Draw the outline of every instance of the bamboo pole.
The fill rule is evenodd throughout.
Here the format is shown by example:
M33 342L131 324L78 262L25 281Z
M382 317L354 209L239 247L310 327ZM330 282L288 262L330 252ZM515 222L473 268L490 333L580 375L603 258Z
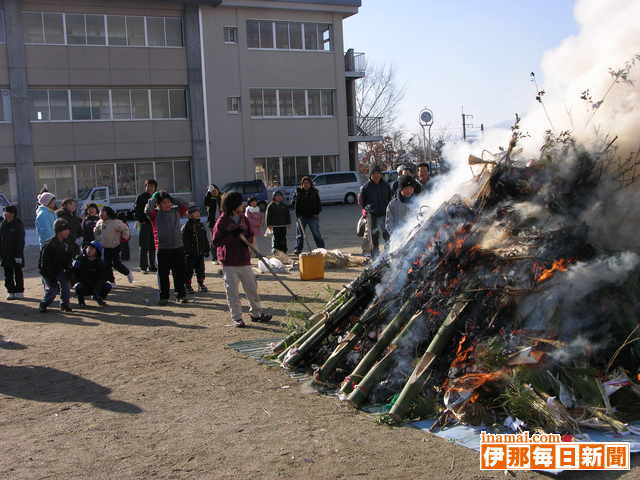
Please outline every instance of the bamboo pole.
M404 303L396 315L387 326L376 343L362 359L350 375L343 381L340 391L341 395L347 395L351 393L355 384L359 383L398 333L409 319L410 312L414 309L413 303L414 299L412 297Z
M451 338L456 328L458 323L462 319L462 314L469 304L471 300L467 300L455 303L434 337L426 351L412 373L391 410L389 415L398 422L404 418L409 410L412 402L424 387L434 361L444 349Z
M370 369L359 383L355 387L349 395L348 400L356 407L360 407L367 399L373 388L388 371L393 367L397 355L407 354L405 344L415 324L424 319L424 312L417 312L409 321L391 343L386 354Z

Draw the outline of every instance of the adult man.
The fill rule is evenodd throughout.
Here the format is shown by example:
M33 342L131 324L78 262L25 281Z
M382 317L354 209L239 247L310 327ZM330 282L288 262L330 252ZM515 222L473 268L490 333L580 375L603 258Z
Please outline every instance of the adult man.
M388 184L383 180L381 168L375 164L370 171L369 181L360 188L359 202L360 206L364 209L367 217L367 226L371 241L371 249L372 257L376 257L379 253L379 238L381 234L385 242L389 236L385 230L384 226L386 211L388 205L391 198L391 191Z
M392 199L387 207L385 225L387 231L391 234L399 227L403 224L413 208L414 192L413 179L408 176L402 176L398 178L398 186L399 190L396 196Z
M321 203L318 190L314 187L312 179L305 175L301 180L300 187L296 190L295 207L297 219L296 237L297 243L295 251L296 255L300 254L304 248L304 238L306 227L308 226L313 236L317 248L325 248L325 243L321 235L319 224L319 215L321 211Z
M153 230L151 222L149 218L145 213L145 208L150 198L157 191L157 181L154 179L149 179L145 181L145 191L138 196L136 200L135 211L135 215L139 225L140 266L141 271L145 273L148 271L153 272L157 272L155 246Z
M398 181L401 176L409 176L412 182L414 189L414 195L420 194L422 190L420 185L413 177L413 172L410 166L406 165L402 165L397 168L398 174L398 179L393 182L391 189L392 195L395 196L398 192Z
M429 165L423 162L418 165L418 169L417 182L420 184L422 192L425 192L429 190L431 185L428 185L430 178L430 172Z

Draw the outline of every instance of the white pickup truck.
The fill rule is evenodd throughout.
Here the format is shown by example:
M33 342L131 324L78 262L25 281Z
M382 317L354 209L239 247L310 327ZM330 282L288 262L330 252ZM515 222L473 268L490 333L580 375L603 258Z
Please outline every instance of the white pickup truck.
M109 206L119 214L124 213L128 220L133 220L135 213L135 199L127 202L111 202L110 190L108 186L99 186L79 192L78 205L78 214L82 214L88 204L94 203L100 208L104 206Z

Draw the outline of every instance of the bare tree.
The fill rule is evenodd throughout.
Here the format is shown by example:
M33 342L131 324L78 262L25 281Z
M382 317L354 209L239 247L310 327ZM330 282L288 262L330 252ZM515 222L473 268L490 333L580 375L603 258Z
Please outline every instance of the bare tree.
M383 135L391 135L394 131L398 113L398 108L404 97L405 93L404 88L398 87L395 77L395 71L393 65L375 65L367 62L366 69L367 75L356 83L356 114L358 118L358 127L364 131L368 130L373 119L380 117L383 118L380 122Z

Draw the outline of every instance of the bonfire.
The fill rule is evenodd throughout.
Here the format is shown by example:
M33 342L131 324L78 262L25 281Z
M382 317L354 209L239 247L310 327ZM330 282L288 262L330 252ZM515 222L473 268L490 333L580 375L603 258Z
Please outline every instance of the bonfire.
M370 265L359 277L334 295L322 312L313 316L306 331L297 331L274 347L274 355L286 368L310 370L316 384L335 388L340 398L357 407L385 403L391 408L382 421L395 423L425 417L437 418L435 428L461 423L476 425L505 425L511 428L575 434L588 427L619 432L634 428L628 423L640 418L640 386L637 382L640 363L640 258L633 252L605 250L594 241L583 215L605 186L614 185L614 176L603 164L611 159L606 147L595 154L578 145L567 132L556 136L550 132L539 158L524 158L517 147L521 134L516 122L509 147L489 159L470 156L469 163L476 172L473 196L454 196L429 213L421 212L398 244Z

